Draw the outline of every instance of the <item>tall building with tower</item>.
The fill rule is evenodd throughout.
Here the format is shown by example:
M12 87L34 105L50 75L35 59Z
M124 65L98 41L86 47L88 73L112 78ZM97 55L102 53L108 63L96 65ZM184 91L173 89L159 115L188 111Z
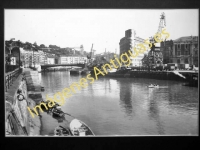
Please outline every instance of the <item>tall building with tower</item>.
M136 31L133 29L129 29L125 31L125 37L121 38L120 43L119 41L120 51L119 55L122 56L120 55L126 52L129 55L128 51L130 50L132 53L133 54L135 53L133 48L136 47L137 49L137 44L139 44L144 43L144 39L141 38L136 36ZM145 53L147 53L148 51L147 46L149 46L144 44L145 48L146 46L147 51L144 51L146 52L142 54L140 54L135 58L130 57L131 61L131 65L129 66L138 66L136 67L142 66L142 58L143 58Z

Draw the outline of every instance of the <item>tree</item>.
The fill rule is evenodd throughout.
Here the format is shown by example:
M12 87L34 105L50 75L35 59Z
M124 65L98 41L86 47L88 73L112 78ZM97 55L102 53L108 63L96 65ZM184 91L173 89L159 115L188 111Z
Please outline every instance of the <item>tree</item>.
M58 49L60 49L60 47L55 45L49 45L49 48Z
M41 43L40 48L45 48L46 47L43 43L42 45Z
M39 47L35 41L33 45L35 49L38 49Z
M28 42L25 42L25 49L31 49L32 48L32 44Z
M22 47L23 44L22 43L19 39L17 42L16 40L16 44L18 47Z

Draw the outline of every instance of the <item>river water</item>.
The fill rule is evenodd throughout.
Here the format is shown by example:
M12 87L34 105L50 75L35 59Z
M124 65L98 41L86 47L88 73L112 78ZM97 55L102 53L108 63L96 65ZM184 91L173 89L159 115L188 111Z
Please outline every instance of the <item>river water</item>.
M62 107L62 110L67 113L86 123L93 131L97 135L143 135L198 135L198 88L194 87L183 86L183 82L137 78L114 78L102 77L95 81L87 87L82 89L69 98L65 99L65 103ZM47 94L52 97L56 92L60 92L65 88L69 87L74 82L78 82L80 78L85 77L85 76L78 75L74 76L70 75L68 71L52 72L41 73L40 76L41 84L45 87L45 91L43 93L44 100ZM64 122L58 120L43 112L42 128L41 135L53 135L53 130L59 124L66 125L74 118L66 115ZM146 86L151 83L160 85L160 88L151 89Z

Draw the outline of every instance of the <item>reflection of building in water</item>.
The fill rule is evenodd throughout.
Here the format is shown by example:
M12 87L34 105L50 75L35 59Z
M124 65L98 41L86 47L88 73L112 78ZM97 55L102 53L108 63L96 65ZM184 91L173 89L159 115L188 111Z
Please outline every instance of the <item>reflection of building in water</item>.
M122 107L125 111L127 115L133 114L132 113L132 108L133 110L132 106L132 102L131 97L132 97L132 93L131 88L132 90L132 84L127 82L126 84L123 83L122 85L121 82L126 82L122 80L121 80L117 83L119 83L120 95L120 103L121 109Z
M118 88L117 81L116 79L109 79L109 92L110 94L113 90L114 92L114 88L115 90L117 86Z
M159 112L159 108L157 104L157 102L158 98L157 100L155 96L156 94L156 90L158 89L149 89L149 114L148 112L150 119L151 119L155 120L157 129L159 134L166 134L164 133L164 129L163 125L160 120Z

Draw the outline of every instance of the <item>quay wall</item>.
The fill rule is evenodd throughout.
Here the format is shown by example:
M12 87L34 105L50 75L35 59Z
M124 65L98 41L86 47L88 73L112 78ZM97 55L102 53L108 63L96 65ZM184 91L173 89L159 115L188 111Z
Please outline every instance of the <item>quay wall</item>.
M38 76L38 72L29 70L27 71L25 70L22 74L18 75L18 76L14 81L12 85L5 94L6 105L6 109L8 106L7 107L8 103L12 109L7 109L6 110L6 114L10 114L12 110L16 114L17 120L18 120L20 124L15 123L16 129L17 127L17 132L15 132L15 135L31 136L35 136L40 135L41 121L40 114L39 116L35 115L33 119L29 112L27 108L28 107L32 108L35 107L42 98L40 91L41 91L41 87L39 83L37 82L39 81ZM17 97L19 96L19 90L21 91L20 94L24 96L24 100L20 101ZM5 121L7 121L7 118L5 118Z
M131 71L130 73L130 77L133 78L148 78L152 79L167 80L172 80L181 81L185 81L187 80L171 72L160 72L162 71L158 72L160 71L155 72L139 71Z
M26 80L27 90L28 99L29 103L28 107L33 110L33 108L37 105L43 100L42 97L41 90L41 86L38 74L38 71L25 71L23 75L24 75L24 79ZM35 115L34 118L31 115L29 111L28 114L30 122L30 134L28 135L40 135L41 123L41 116L39 111L38 110L39 116Z
M133 78L146 78L162 80L169 80L178 81L187 82L187 84L185 85L196 86L197 88L198 84L198 73L181 72L180 74L184 76L186 78L181 77L178 75L172 72L156 71L150 71L152 72L144 71L131 71L130 73L130 77Z

